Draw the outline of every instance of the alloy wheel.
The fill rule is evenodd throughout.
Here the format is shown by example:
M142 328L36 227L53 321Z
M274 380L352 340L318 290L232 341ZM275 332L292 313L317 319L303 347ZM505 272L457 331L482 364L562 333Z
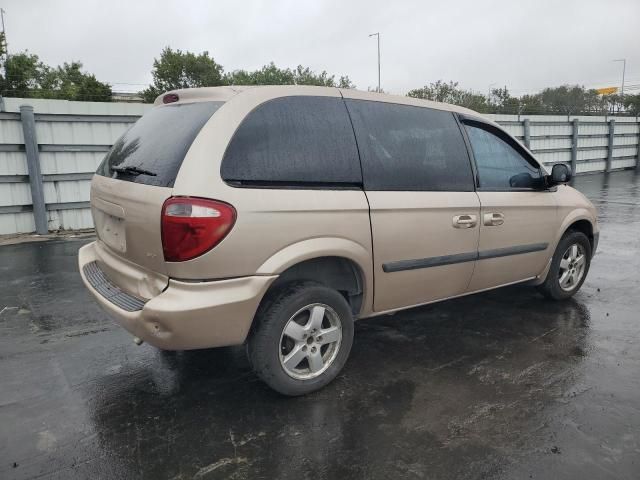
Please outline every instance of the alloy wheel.
M342 325L338 314L327 304L315 303L306 306L299 310L289 319L284 328L280 340L280 349L279 354L281 366L290 377L301 380L306 380L314 378L320 375L328 369L335 359L339 351L342 338Z
M584 276L586 264L586 255L584 247L581 245L576 243L568 247L561 259L558 277L561 289L565 291L572 291L580 282Z

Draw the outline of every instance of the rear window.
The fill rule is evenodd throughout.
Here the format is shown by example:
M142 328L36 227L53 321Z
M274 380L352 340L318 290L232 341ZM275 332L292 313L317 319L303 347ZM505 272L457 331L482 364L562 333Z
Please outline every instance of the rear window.
M232 184L252 186L253 185L302 187L307 186L348 186L361 185L362 179L356 143L345 105L341 98L308 96L292 96L279 98L265 102L249 113L238 128L228 146L221 167L221 175L224 180Z
M196 103L168 105L153 108L141 118L115 143L95 173L104 176L153 186L172 187L187 151L203 126L223 102L198 102Z
M361 100L347 100L347 106L351 115L361 157L365 190L445 191L474 191L474 186L471 165L462 134L456 120L451 112L413 106Z

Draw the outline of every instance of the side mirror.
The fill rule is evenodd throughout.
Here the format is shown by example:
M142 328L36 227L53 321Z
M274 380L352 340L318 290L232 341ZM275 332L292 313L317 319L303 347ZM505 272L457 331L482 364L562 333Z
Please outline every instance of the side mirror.
M563 183L568 183L571 179L571 172L567 165L563 164L555 164L552 168L552 172L550 176L550 184L555 185Z

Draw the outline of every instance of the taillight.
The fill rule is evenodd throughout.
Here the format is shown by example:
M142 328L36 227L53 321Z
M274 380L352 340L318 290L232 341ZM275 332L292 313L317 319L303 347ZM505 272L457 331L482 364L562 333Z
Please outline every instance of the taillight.
M222 202L206 199L187 197L172 197L165 201L162 210L162 241L165 260L174 262L190 260L201 255L210 250L223 240L235 223L236 211L231 205Z

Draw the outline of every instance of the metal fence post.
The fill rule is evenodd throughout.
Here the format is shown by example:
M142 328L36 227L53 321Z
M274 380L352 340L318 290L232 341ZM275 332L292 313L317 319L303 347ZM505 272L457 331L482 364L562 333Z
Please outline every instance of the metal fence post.
M576 173L577 165L578 141L579 141L579 119L572 119L572 133L571 154L571 158L570 162L571 170L572 177L575 177Z
M529 149L531 149L530 142L531 142L530 131L530 120L528 119L524 119L523 123L524 133L524 140L525 146Z
M608 151L606 165L606 172L610 172L612 170L613 152L614 140L615 124L615 120L609 120L609 128L608 147Z
M636 125L638 129L637 138L636 160L635 166L636 172L636 174L640 166L640 119L637 115L636 118Z
M32 106L26 105L21 105L20 110L21 120L23 129L28 171L32 198L33 212L37 234L47 234L48 230L46 208L45 204L42 177L40 168L38 144L36 136L34 110Z

